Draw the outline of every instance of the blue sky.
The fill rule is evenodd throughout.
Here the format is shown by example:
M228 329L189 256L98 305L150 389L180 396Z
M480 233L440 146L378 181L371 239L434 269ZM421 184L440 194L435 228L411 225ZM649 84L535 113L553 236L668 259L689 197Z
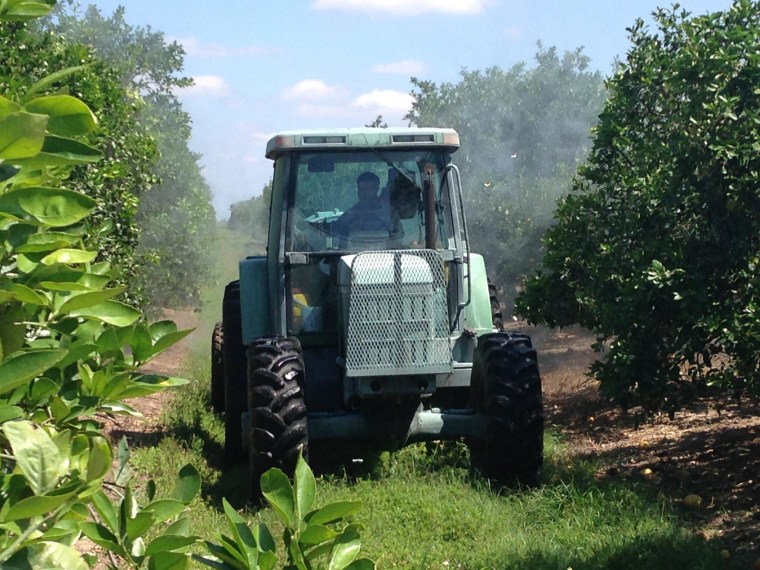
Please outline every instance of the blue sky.
M289 129L362 126L381 114L389 125L404 125L403 117L410 106L411 76L440 83L458 81L460 69L508 68L521 61L531 64L538 40L563 52L583 46L593 68L609 75L615 57L622 58L629 46L625 29L639 17L646 19L659 6L670 6L669 0L292 0L283 1L229 0L214 3L207 0L82 0L82 4L96 4L106 16L123 4L127 23L159 30L185 47L185 74L194 77L197 84L179 94L193 121L192 149L203 155L204 174L212 189L218 218L227 218L230 204L259 193L271 176L271 162L264 158L265 143L274 132ZM681 0L680 5L695 15L728 8L731 0Z

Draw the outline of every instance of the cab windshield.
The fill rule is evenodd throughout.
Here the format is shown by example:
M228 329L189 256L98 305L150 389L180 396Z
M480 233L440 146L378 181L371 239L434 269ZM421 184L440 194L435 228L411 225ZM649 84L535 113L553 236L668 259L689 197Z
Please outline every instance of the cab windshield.
M434 189L436 249L455 249L450 190L446 178L447 152L440 150L366 150L359 152L326 152L298 153L293 158L293 181L286 248L292 252L362 251L426 247L424 195L425 181L429 178Z

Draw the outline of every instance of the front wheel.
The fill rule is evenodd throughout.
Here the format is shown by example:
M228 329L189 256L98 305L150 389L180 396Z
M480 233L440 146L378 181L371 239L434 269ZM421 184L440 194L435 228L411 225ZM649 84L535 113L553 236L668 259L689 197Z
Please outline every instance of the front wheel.
M247 350L248 370L248 409L250 417L249 457L250 461L251 495L253 500L260 499L260 475L276 466L292 477L298 459L299 451L308 459L307 413L304 397L304 366L301 346L298 340L290 337L268 336L256 340Z
M487 417L487 432L485 438L471 440L470 447L473 467L485 475L503 484L519 484L533 486L539 484L543 458L543 438L544 424L541 383L536 354L529 337L519 333L509 332L496 332L480 336L474 363L472 387L475 408Z

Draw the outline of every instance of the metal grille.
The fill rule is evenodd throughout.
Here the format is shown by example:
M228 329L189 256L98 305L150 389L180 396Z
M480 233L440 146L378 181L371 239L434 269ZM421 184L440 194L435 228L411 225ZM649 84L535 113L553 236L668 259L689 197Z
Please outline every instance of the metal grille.
M432 250L406 250L402 251L367 252L357 254L351 262L346 367L348 376L364 376L390 374L427 374L448 372L451 368L448 322L448 307L443 266L440 256Z

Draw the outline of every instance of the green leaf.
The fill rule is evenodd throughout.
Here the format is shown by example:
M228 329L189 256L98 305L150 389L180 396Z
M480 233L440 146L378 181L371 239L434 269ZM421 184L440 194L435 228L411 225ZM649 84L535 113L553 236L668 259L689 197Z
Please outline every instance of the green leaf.
M36 98L26 103L24 107L28 112L48 115L47 131L53 134L68 137L80 135L87 133L94 129L98 123L95 116L86 104L77 98L67 95L52 95Z
M261 477L261 487L262 493L265 498L279 516L283 523L292 528L295 523L295 506L293 492L293 488L287 476L279 468L273 468L264 473Z
M28 421L13 421L3 424L2 430L10 444L16 459L17 466L21 471L36 495L43 495L54 488L63 474L65 464L57 446L45 430Z
M258 547L260 552L276 552L276 543L267 525L263 523L260 523L255 525L253 529L254 538Z
M9 392L27 383L61 361L66 355L66 350L34 350L15 355L4 362L0 366L0 394Z
M148 564L148 570L185 570L188 566L190 556L175 552L163 552L159 555L150 557Z
M20 283L14 283L10 289L16 299L21 302L44 307L49 305L49 301L42 295L36 291Z
M107 528L99 523L89 522L83 522L80 527L84 535L97 545L120 556L125 557L126 554L119 542L118 538Z
M55 3L55 0L6 0L0 3L0 20L9 21L26 21L38 18L47 15L52 9Z
M338 536L338 532L331 528L323 525L311 524L310 523L302 533L299 540L303 544L309 546L317 545L330 540Z
M5 405L0 405L0 424L23 417L24 413L23 409L17 406Z
M125 327L134 323L142 316L141 312L133 307L117 301L109 300L96 305L72 311L68 314L73 317L86 317L93 318L118 327Z
M92 496L93 505L104 523L114 532L119 532L119 526L118 515L113 504L103 491L99 491Z
M185 504L189 504L199 493L201 488L201 476L197 469L192 464L187 464L180 469L172 497L177 500Z
M149 511L144 510L136 513L133 517L127 517L126 522L126 535L130 540L134 541L143 536L154 526L157 521L154 513Z
M84 250L63 248L65 249L59 249L52 252L41 259L41 264L46 265L62 264L65 265L89 263L97 257L97 252Z
M144 508L145 512L153 513L157 522L162 522L171 518L172 517L177 515L184 511L186 505L182 502L170 499L161 499L151 503Z
M343 570L355 560L361 548L358 529L358 525L353 524L346 527L339 537L335 538L335 543L331 555L328 570Z
M112 298L124 292L127 289L124 287L74 294L67 298L59 308L57 312L60 314L66 314L72 311L89 307L96 305L104 301Z
M168 552L186 547L193 544L197 541L197 537L193 536L167 535L156 537L147 547L145 553L146 556L156 555L155 554Z
M257 569L258 549L253 534L242 518L229 504L226 499L223 499L223 508L229 523L230 528L233 534L233 537L238 549L239 553L242 554L247 564L247 568Z
M24 244L17 247L16 250L23 253L29 253L48 252L53 250L70 246L78 242L81 238L76 235L58 232L46 232L44 233L36 233L29 236Z
M0 117L8 116L6 115L22 111L22 106L14 102L7 98L0 95Z
M95 200L85 195L75 191L48 187L35 186L12 190L0 196L0 210L9 212L18 216L29 215L50 227L62 227L71 225L80 221L89 215L96 204Z
M26 91L25 96L27 100L38 93L49 88L54 84L89 67L89 65L80 65L71 67L56 71L44 77L35 83Z
M99 161L102 157L101 153L95 148L75 140L48 134L45 138L41 149L39 153L28 158L19 158L14 160L13 164L30 169L63 166L70 166L95 162Z
M46 127L48 119L46 116L22 112L7 114L0 119L0 160L14 162L20 159L25 159L36 156L41 152L44 143Z
M89 567L84 560L80 552L71 546L55 542L40 542L30 546L30 553L28 559L30 566L36 569L57 570L88 570Z
M296 506L295 516L299 522L312 507L316 494L316 481L312 472L307 463L303 458L302 454L299 450L299 455L295 470L294 481L295 508Z
M345 501L328 504L319 509L314 511L304 518L310 524L328 524L336 522L347 516L358 512L362 506L362 502Z
M93 436L90 441L90 449L86 474L86 480L88 483L104 477L108 472L111 466L113 457L111 447L107 440L100 436Z
M375 564L372 560L365 558L357 559L352 562L346 568L346 570L375 570Z
M31 518L44 515L53 511L70 499L73 493L64 495L54 496L45 495L41 496L33 496L23 499L10 507L3 517L4 522Z

